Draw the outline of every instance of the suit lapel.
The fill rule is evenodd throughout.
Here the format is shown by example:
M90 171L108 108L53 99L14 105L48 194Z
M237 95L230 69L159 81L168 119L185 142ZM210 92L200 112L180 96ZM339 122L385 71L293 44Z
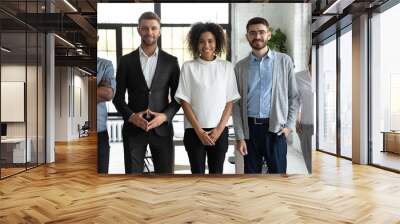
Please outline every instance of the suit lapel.
M133 52L133 53L134 71L138 71L138 79L148 90L149 88L145 79L143 71L141 66L139 49L138 49Z
M155 72L151 83L150 90L152 90L156 84L157 80L158 80L160 71L163 66L162 64L163 62L163 53L161 49L159 49L159 51L157 61Z
M249 55L248 57L245 61L245 63L243 67L245 68L244 75L242 78L243 78L243 94L246 94L247 97L248 89L248 80L249 74L250 62L251 58Z
M274 105L275 100L276 100L275 95L275 91L277 80L277 75L281 75L277 72L276 72L278 68L276 65L277 65L277 61L276 59L277 55L272 52L270 52L274 54L274 58L272 63L272 87L271 98L274 99L274 100L271 100L271 106Z

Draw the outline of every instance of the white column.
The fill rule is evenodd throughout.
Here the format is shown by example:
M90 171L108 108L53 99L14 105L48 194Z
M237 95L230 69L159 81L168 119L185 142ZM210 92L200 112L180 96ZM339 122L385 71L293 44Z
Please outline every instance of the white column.
M54 143L55 123L55 53L54 34L46 34L46 45L47 49L46 56L47 65L46 70L47 70L46 75L46 86L47 86L46 112L47 117L46 118L46 163L51 163L55 161L55 147Z
M368 164L368 72L368 42L367 38L368 34L368 15L363 15L353 20L352 29L352 53L353 51L352 60L353 64L352 69L353 74L352 85L352 96L353 94L352 109L352 159L354 163L361 164Z

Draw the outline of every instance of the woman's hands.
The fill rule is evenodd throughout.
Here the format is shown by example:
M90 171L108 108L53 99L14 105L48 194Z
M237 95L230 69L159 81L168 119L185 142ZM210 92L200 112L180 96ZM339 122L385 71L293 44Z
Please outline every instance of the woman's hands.
M196 133L203 145L207 145L211 146L215 145L215 142L209 135L210 132L207 132L201 128L199 129L195 129L195 131Z
M203 145L207 145L211 146L215 145L216 141L218 140L222 133L224 129L224 128L217 127L209 131L205 131L201 128L199 129L195 129L195 131L200 140L203 144Z
M224 129L224 128L217 127L217 128L212 129L209 133L210 138L215 142L218 140L222 133Z

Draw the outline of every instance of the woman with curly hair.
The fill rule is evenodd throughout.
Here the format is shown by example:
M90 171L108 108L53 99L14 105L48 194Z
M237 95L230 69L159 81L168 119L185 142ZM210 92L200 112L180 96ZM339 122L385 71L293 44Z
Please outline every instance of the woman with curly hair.
M214 23L197 23L192 26L187 38L189 49L194 59L184 63L182 67L178 88L174 98L181 104L185 114L184 127L185 125L184 144L185 148L188 154L192 174L205 174L205 161L207 157L208 170L210 174L222 174L225 155L228 149L228 130L226 125L231 114L233 103L240 98L237 87L233 64L219 57L226 47L226 39L222 27Z

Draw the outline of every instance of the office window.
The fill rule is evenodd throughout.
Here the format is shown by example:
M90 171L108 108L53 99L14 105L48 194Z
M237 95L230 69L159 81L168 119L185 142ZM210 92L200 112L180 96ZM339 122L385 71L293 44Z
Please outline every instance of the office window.
M97 56L111 61L113 65L114 69L114 76L116 73L117 65L117 61L116 40L116 30L114 29L98 29L98 33L99 39L98 44L98 48L97 50L98 54ZM109 113L116 112L117 112L114 106L110 101L106 102L107 108Z
M161 20L163 24L174 24L178 23L190 24L201 21L202 22L213 22L221 24L225 24L229 23L229 3L195 3L197 4L189 3L167 3L165 4L161 4Z
M180 65L185 61L193 59L189 52L186 39L188 33L190 29L190 27L164 27L166 28L162 28L162 46L165 51L177 57Z
M398 59L398 52L400 52L400 46L398 42L400 34L396 28L400 19L400 6L399 4L379 14L374 14L371 20L372 37L371 38L372 43L371 56L372 64L371 81L371 100L370 98L371 109L370 114L371 114L372 154L372 163L378 165L397 170L400 170L400 102L399 98L400 94L400 65Z
M116 64L117 59L116 40L116 30L112 29L99 29L98 32L99 39L98 42L98 47L97 51L98 53L98 57L110 60L113 64L114 68L116 68L117 62Z
M318 148L324 151L336 154L336 110L336 97L337 93L336 88L336 39L332 38L333 40L319 46L318 51L318 109Z
M350 158L352 157L352 34L351 30L341 35L340 40L340 104L340 116L341 124L340 122L341 132L341 155Z
M138 48L141 43L141 39L136 26L134 27L122 27L122 55L128 54Z
M111 3L98 3L97 6L97 19L98 23L119 23L130 24L137 23L140 16L143 12L150 11L154 11L154 3L137 3L133 4L129 3L117 3L119 4Z

